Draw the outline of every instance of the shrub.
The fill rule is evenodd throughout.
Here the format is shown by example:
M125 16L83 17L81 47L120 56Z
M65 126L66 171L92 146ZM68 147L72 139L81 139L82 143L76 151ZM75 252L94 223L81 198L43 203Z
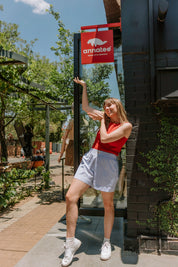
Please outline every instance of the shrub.
M34 176L34 171L30 170L26 170L13 168L10 172L1 173L0 180L0 209L5 208L10 205L14 204L16 202L20 199L27 195L30 195L31 191L29 188L24 186L27 180Z
M159 143L154 150L150 151L147 153L140 153L146 160L146 166L144 166L139 163L138 164L140 168L144 173L148 174L154 178L155 187L151 188L151 191L157 191L161 190L167 192L167 199L164 200L157 203L154 210L156 216L152 219L147 221L153 226L159 224L159 229L165 233L174 236L178 236L178 231L177 233L178 225L178 125L178 118L170 118L163 116L160 121L161 125L159 136Z

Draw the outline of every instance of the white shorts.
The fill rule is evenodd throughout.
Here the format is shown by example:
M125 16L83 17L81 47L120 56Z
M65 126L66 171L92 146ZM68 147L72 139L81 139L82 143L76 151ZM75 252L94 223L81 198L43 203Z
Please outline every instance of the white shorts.
M109 153L97 150L92 148L84 155L80 164L74 176L74 178L75 178L82 181L97 190L99 190L105 192L113 192L115 191L115 187L118 180L119 175L118 168L118 159L116 155Z

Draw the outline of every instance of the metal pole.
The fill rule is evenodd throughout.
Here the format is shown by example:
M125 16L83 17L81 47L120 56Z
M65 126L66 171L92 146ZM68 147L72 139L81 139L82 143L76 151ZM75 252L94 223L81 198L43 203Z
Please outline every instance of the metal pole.
M65 200L64 189L64 162L65 158L62 158L62 200Z
M79 85L75 83L74 84L74 141L75 139L74 146L74 171L75 173L77 169L80 162L80 94ZM78 34L74 34L74 77L80 77L80 55L79 57L80 49L80 33L76 33Z
M80 92L79 88L80 89L78 84L74 83L74 171L75 173L80 163ZM81 66L80 49L80 33L76 33L78 34L74 34L74 77L78 77L80 78L81 73L80 64ZM80 218L81 220L91 224L92 220L83 216L80 215L80 217L78 221L79 222ZM78 205L79 210L80 208L80 200L79 198Z
M153 0L149 0L149 39L150 61L150 98L151 102L154 102L156 98L155 97L155 55L154 34L154 29L153 12L153 8L154 8L153 4Z
M45 159L45 166L47 172L49 169L49 163L50 159L49 152L49 107L50 106L46 105L46 124L45 139L46 152Z

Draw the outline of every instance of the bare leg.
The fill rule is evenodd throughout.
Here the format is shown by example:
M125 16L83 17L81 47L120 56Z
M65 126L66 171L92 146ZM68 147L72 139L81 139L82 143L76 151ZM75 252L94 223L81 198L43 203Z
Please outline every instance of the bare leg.
M111 234L114 221L114 206L113 202L114 192L101 192L103 200L105 213L104 216L104 237L108 239L110 239Z
M88 189L89 185L77 179L73 179L72 183L66 195L66 211L67 229L67 238L76 236L75 235L76 224L78 217L78 201L81 195Z

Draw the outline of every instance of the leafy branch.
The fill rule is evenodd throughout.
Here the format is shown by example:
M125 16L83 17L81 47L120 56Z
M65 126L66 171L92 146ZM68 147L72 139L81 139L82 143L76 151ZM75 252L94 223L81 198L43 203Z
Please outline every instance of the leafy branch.
M146 154L141 152L142 157L146 158L146 166L140 163L138 163L139 168L145 173L153 177L155 186L151 188L151 191L163 191L167 193L167 199L158 202L154 209L154 212L156 216L152 219L147 220L147 223L152 226L156 224L156 220L160 221L159 222L159 229L165 233L175 236L178 236L177 228L178 226L178 151L178 133L178 118L171 118L163 116L160 122L161 126L160 132L158 135L159 139L159 143L154 150L150 151Z

